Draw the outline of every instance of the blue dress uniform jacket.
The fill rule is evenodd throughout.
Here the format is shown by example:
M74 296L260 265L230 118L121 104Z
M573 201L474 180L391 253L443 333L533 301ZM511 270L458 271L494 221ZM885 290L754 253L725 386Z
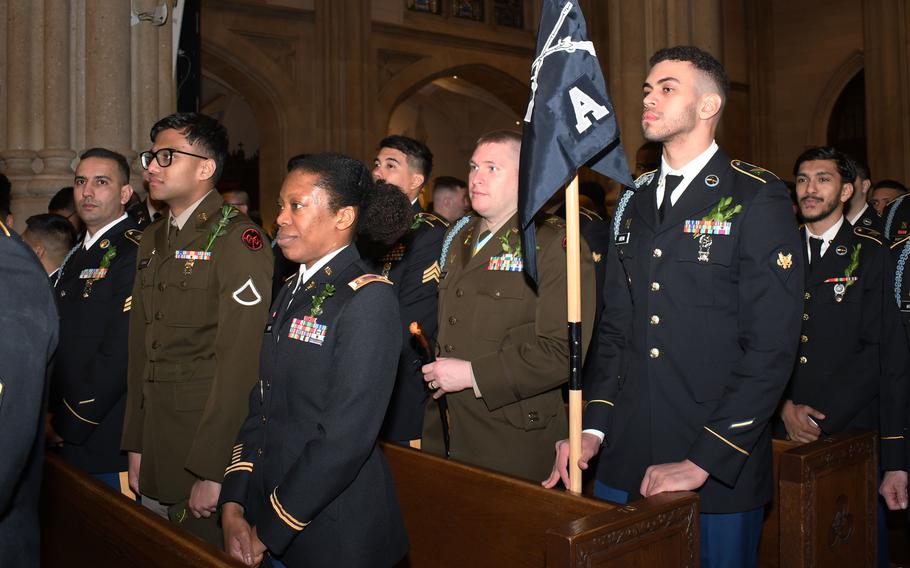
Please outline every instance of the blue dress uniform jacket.
M891 383L883 385L883 389L888 388L887 394L881 397L881 421L880 430L881 452L881 468L885 471L910 470L910 270L910 234L904 234L890 245L891 260L886 287L886 301L898 307L901 331L889 337L885 336L884 351L884 358L902 367L902 372L891 376Z
M460 220L453 228L462 227L460 232L450 236L439 292L439 341L442 356L469 360L482 398L477 398L473 388L447 394L451 458L518 477L538 481L552 470L554 443L568 435L568 425L561 389L569 377L567 333L565 223L554 216L537 225L539 281L536 291L523 272L523 260L514 259L520 243L517 213L471 255L484 230L481 217L473 217L464 226ZM594 299L594 271L591 252L583 241L581 247L582 347L586 351L593 331ZM436 403L426 405L422 449L445 457L443 426Z
M127 466L126 455L120 449L127 385L129 316L132 304L131 293L136 272L136 255L141 236L138 225L130 216L106 231L87 251L80 243L62 268L55 290L60 317L60 340L52 380L54 390L61 398L51 401L54 430L66 441L60 454L87 473L105 473L125 471ZM112 256L102 278L95 277L105 255Z
M256 379L260 331L268 316L273 258L260 229L241 213L231 219L212 245L208 261L202 255L213 227L223 218L222 197L214 190L204 198L180 232L169 237L167 216L155 221L144 231L138 254L130 321L128 391L122 443L122 449L142 453L139 490L165 504L177 504L188 498L193 484L200 478L221 482L236 430L245 418L246 396Z
M884 228L884 220L870 204L853 225L858 227L862 227L882 233ZM849 216L853 217L853 212L850 212Z
M401 318L402 349L398 364L397 379L381 435L383 439L398 441L416 440L421 437L424 408L429 397L421 371L423 357L418 347L412 339L409 328L411 322L419 322L428 340L435 340L437 333L437 287L439 280L439 266L438 261L443 239L448 223L443 219L431 213L422 211L415 202L413 228L380 257L373 269L394 282Z
M797 363L784 397L798 404L807 404L826 415L825 419L815 419L824 433L833 434L852 429L879 429L879 393L885 385L893 383L893 376L902 370L893 364L896 360L883 358L882 344L885 338L901 335L897 309L893 301L886 302L885 291L888 251L881 246L881 233L858 225L854 227L845 221L820 259L813 259L811 266L806 270L805 303ZM784 423L778 417L775 432L776 437L786 438ZM845 275L855 257L858 263L849 276ZM803 246L803 257L808 267L807 247ZM806 242L803 228L801 239ZM856 280L844 282L848 277Z
M290 567L377 567L394 565L407 553L408 543L389 467L375 442L393 389L401 339L397 299L391 282L377 275L369 275L353 244L342 251L292 295L297 279L291 278L274 303L262 342L259 381L251 392L249 414L237 437L230 465L226 469L220 502L236 502L245 507L245 516L269 550ZM320 296L324 296L320 310L313 310ZM334 293L327 295L326 286L334 286Z
M606 272L605 252L610 243L610 225L595 212L581 208L580 213L580 233L590 249L595 271L595 309L593 323L593 329L598 329L603 309L603 290ZM582 372L583 389L587 390L589 384L596 381L598 352L598 342L592 341L589 346L584 360Z
M656 201L657 171L642 175L619 202L608 249L603 318L599 332L600 381L586 395L585 428L601 429L606 435L598 468L598 480L636 497L647 466L689 459L710 474L699 492L701 513L732 513L750 510L765 504L771 496L771 434L769 425L792 370L799 340L803 295L803 262L798 232L786 188L771 172L727 157L720 148L659 223ZM730 230L707 235L704 228L686 221L700 221L729 196L728 212L740 204L743 209L728 219Z
M10 230L0 222L0 327L2 334L0 341L0 359L3 363L0 373L0 427L0 564L6 568L32 568L40 565L40 531L38 513L42 474L44 439L44 417L48 364L57 345L58 321L52 293L44 270L32 251Z

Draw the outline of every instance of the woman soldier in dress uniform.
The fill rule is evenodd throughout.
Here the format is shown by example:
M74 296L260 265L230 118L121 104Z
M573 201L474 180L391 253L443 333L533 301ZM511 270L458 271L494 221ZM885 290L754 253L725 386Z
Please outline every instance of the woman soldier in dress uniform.
M407 229L411 210L404 195L393 186L374 184L366 167L359 161L337 154L318 154L297 162L280 189L277 243L287 258L300 264L299 273L289 278L275 299L265 330L261 353L260 379L250 395L250 412L237 437L221 493L225 550L249 565L257 565L265 558L275 566L391 566L403 558L408 549L408 542L388 465L375 442L393 389L401 340L398 302L390 281L368 271L353 242L359 233L371 240L392 242Z

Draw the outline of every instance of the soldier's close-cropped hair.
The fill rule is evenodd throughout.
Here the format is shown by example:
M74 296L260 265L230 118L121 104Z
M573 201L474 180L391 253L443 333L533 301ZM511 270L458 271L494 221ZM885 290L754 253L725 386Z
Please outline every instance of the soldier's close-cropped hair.
M424 177L424 183L428 182L432 170L433 160L433 155L427 146L423 143L412 138L400 135L393 135L387 137L380 141L379 148L389 148L397 150L403 153L407 158L410 167L419 171Z
M797 176L802 163L809 161L824 160L829 160L834 162L842 183L853 183L856 178L856 172L853 161L843 152L829 146L821 146L807 149L798 157L794 165L793 171L793 175Z
M689 63L708 76L716 86L722 98L726 100L730 87L730 83L723 65L709 53L697 47L689 45L680 45L661 49L654 53L649 61L649 66L653 67L663 61L681 61Z
M315 185L327 191L330 195L328 205L330 211L334 212L344 207L353 207L358 208L356 232L363 235L370 241L389 244L396 241L409 227L413 216L410 202L400 189L392 185L381 182L374 183L369 170L358 160L341 154L331 153L312 154L298 160L294 163L290 173L299 172L314 174L319 178Z
M495 130L484 134L477 139L476 146L478 147L485 144L496 143L515 143L520 147L522 141L522 137L520 133L510 130L505 129L501 130Z
M229 147L228 134L224 126L214 118L200 113L175 113L161 119L153 125L150 134L151 141L154 142L159 133L165 130L174 129L184 136L188 144L199 144L203 149L203 153L216 162L216 170L213 177L212 182L217 183L222 174Z
M25 220L28 233L40 240L46 248L50 249L54 252L64 254L74 246L77 237L74 227L67 219L59 215L47 213L33 215Z
M109 160L115 162L118 168L121 177L120 182L120 187L129 184L130 176L130 170L128 161L122 154L105 148L95 147L84 151L80 156L80 160L84 160L90 158L97 158Z

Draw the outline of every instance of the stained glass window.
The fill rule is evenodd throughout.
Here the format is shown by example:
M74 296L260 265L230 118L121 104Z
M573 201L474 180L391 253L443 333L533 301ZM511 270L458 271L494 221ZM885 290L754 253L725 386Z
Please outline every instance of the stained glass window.
M440 14L441 10L441 6L439 0L408 0L408 9L412 11L436 14Z
M478 21L484 21L484 4L483 0L452 0L452 15L456 17Z
M523 0L494 0L494 9L495 21L497 25L516 28L523 28Z

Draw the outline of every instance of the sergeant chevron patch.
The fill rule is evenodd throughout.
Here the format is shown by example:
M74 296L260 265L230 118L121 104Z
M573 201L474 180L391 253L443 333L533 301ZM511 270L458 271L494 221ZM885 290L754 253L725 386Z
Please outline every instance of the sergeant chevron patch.
M439 282L441 273L440 268L438 261L434 261L434 263L430 266L423 272L422 281L423 284L429 283L431 281Z
M122 312L127 312L131 310L132 296L128 296L125 300Z

